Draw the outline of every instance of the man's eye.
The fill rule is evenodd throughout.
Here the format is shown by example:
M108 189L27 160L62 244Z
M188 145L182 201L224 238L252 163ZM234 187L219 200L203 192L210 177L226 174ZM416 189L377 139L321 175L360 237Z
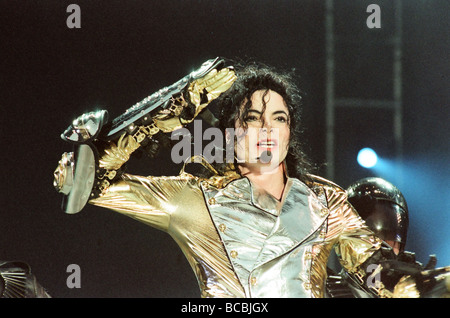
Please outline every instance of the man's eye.
M279 117L277 117L276 120L283 123L287 122L287 119L285 117L281 116Z
M246 117L245 120L247 122L253 121L257 121L258 119L258 117L251 115L250 115Z

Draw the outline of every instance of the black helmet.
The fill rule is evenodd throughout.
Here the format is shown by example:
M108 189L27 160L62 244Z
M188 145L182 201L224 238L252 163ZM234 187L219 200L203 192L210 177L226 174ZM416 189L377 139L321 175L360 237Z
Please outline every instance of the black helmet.
M382 239L386 241L400 242L400 251L404 251L406 241L409 222L408 209L405 199L399 189L389 182L383 179L374 177L359 180L350 185L347 190L348 194L348 200L354 207L370 229Z

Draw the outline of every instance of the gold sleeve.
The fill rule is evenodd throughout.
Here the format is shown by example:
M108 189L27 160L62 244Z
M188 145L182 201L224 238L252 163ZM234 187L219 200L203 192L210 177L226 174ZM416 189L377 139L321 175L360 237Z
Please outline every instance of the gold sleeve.
M124 174L120 181L113 183L101 196L89 201L93 205L107 208L133 218L146 224L161 230L167 231L169 227L172 213L177 209L180 196L188 183L193 181L194 177L186 175L167 177L144 177Z
M334 218L334 222L340 222L340 229L338 239L335 248L336 253L340 259L341 264L348 272L357 274L360 270L360 265L372 256L374 252L381 248L382 242L369 228L347 200L347 196L344 190L339 191L333 191L333 195L330 199L329 204L338 210L338 217Z

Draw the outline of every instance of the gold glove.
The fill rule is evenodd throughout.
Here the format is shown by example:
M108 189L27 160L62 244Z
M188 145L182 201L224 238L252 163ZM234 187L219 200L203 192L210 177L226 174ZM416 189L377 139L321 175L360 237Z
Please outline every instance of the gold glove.
M193 121L204 108L212 101L218 97L224 92L229 89L237 78L233 69L231 68L224 68L220 70L214 69L203 77L195 80L187 87L187 97L195 108L194 112L191 118L183 118L179 116L184 108L189 107L189 104L182 95L176 98L172 98L170 107L162 110L153 117L154 124L158 129L165 133L171 132L182 127L187 124Z
M419 298L420 294L416 286L416 282L414 278L408 275L409 276L403 276L395 286L394 289L393 294L393 298Z
M446 298L450 298L450 266L448 266L432 270L422 271L420 275L412 276L408 275L401 278L394 288L393 297L398 298L416 298L421 297ZM417 280L421 283L419 285Z
M188 88L188 92L191 103L196 107L194 117L190 121L184 122L188 123L194 119L210 102L220 96L224 92L229 89L237 78L233 69L231 68L224 68L220 70L214 69L202 78L193 81Z
M118 170L123 164L129 160L131 155L135 150L139 148L140 144L130 135L123 134L119 139L116 144L110 141L110 147L104 150L104 155L100 158L99 162L99 166L107 170Z

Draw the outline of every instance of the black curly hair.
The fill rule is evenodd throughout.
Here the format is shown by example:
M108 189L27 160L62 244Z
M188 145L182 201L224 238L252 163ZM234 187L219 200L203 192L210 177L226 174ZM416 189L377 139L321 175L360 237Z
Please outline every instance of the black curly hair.
M265 95L270 90L274 91L282 96L289 111L290 138L288 153L286 159L287 172L290 177L294 177L304 181L308 180L308 175L313 169L313 165L303 150L302 135L303 131L301 123L302 94L295 84L294 76L293 72L286 72L282 73L269 66L259 63L253 62L246 65L239 65L233 64L236 71L237 79L229 90L220 96L216 103L219 112L218 119L219 121L218 126L224 133L227 128L234 128L237 120L241 126L246 127L245 119L251 106L251 98L254 92L261 90L266 90ZM222 164L215 164L215 168L221 173L224 173L229 166ZM263 112L265 106L263 95Z

